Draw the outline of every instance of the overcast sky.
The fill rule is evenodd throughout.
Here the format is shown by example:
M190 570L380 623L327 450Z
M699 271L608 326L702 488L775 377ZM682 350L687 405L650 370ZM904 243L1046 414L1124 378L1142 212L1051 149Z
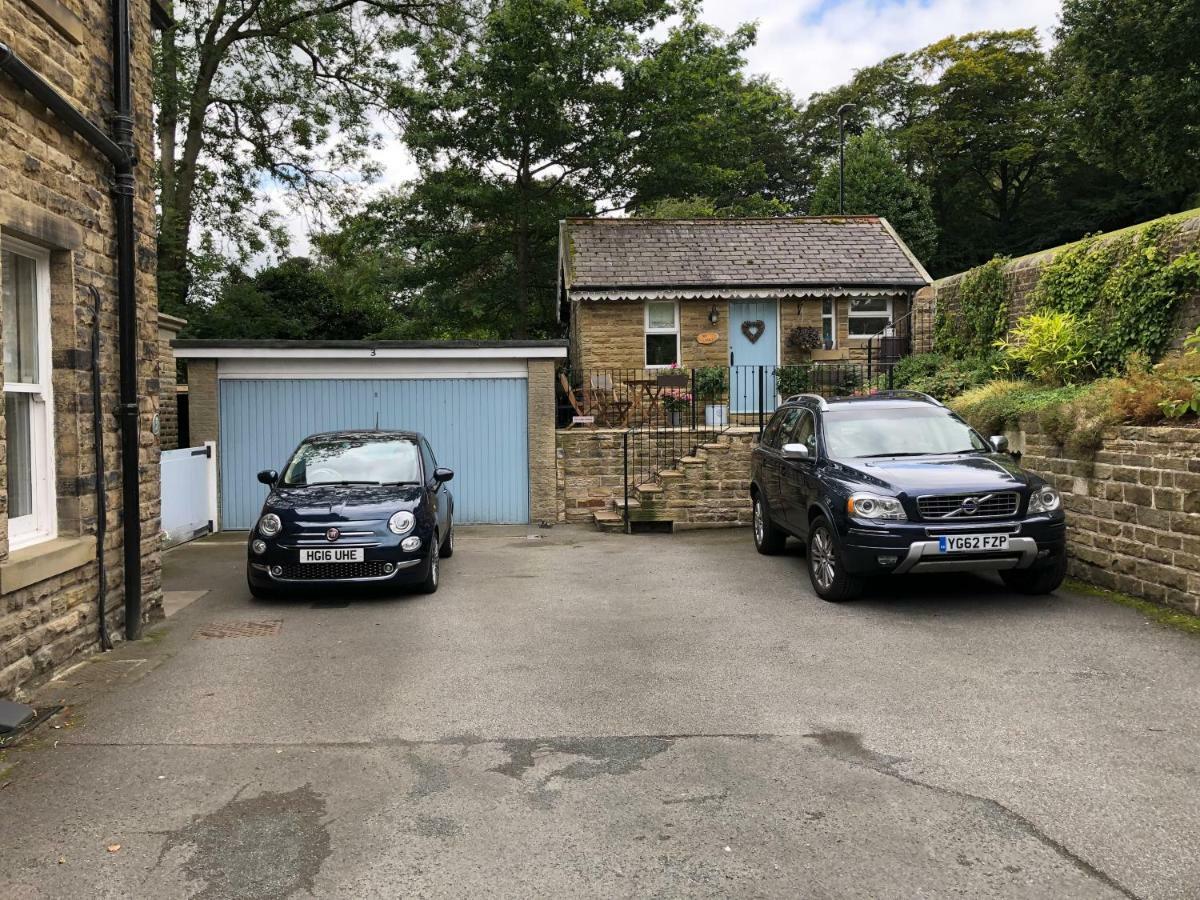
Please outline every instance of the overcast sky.
M814 92L829 89L850 79L855 70L874 63L893 53L912 51L951 34L963 34L979 30L1036 27L1048 45L1059 14L1061 0L705 0L703 7L704 19L728 31L749 20L758 21L758 43L749 53L749 70L754 74L767 74L803 100ZM409 158L397 140L377 155L385 173L376 190L396 185L415 174ZM307 251L306 222L288 214L294 240L292 252Z

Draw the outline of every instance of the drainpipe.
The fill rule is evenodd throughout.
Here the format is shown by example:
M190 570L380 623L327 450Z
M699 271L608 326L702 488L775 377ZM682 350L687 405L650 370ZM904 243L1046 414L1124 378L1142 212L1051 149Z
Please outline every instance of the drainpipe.
M110 138L5 44L0 42L0 70L50 110L61 122L107 158L115 168L114 199L117 251L118 335L120 383L121 460L123 491L125 634L130 641L141 637L141 539L139 473L139 427L137 374L137 313L135 285L134 169L136 162L133 134L130 59L129 9L127 0L112 0L112 53L115 113L112 123L114 138Z
M106 555L107 512L106 469L104 454L104 446L100 324L101 296L95 286L89 285L88 289L93 299L92 358L92 373L95 483L96 497L96 518L98 613L100 645L102 650L111 650L113 646L108 628L107 615L107 578Z

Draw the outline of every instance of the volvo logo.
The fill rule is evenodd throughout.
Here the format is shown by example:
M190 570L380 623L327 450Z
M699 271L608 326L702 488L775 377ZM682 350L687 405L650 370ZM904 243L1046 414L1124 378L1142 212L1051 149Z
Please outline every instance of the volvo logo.
M331 527L326 531L325 536L328 541L333 542L337 541L341 535L339 528Z
M979 502L974 497L968 497L963 500L960 505L962 512L968 515L974 515L979 509Z

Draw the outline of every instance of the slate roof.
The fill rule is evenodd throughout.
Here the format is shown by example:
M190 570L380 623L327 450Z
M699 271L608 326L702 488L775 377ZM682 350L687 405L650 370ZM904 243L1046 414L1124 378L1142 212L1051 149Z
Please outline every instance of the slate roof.
M570 218L559 225L566 289L614 290L628 288L663 288L827 286L882 286L917 289L931 282L928 275L884 219L876 216L798 218L658 220L601 218Z

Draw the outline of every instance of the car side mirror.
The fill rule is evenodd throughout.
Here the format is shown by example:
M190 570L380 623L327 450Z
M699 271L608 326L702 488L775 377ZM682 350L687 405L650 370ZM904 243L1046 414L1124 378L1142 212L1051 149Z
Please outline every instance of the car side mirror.
M452 480L454 476L453 470L445 467L439 467L435 469L433 477L436 482L443 483Z
M790 443L784 445L781 449L781 454L784 459L793 460L809 460L811 456L808 446L801 443Z
M989 442L996 453L1005 453L1009 452L1009 442L1007 437L1003 435L994 435L989 438Z
M269 469L260 471L257 475L257 480L261 483L268 486L274 486L278 480L278 471Z

